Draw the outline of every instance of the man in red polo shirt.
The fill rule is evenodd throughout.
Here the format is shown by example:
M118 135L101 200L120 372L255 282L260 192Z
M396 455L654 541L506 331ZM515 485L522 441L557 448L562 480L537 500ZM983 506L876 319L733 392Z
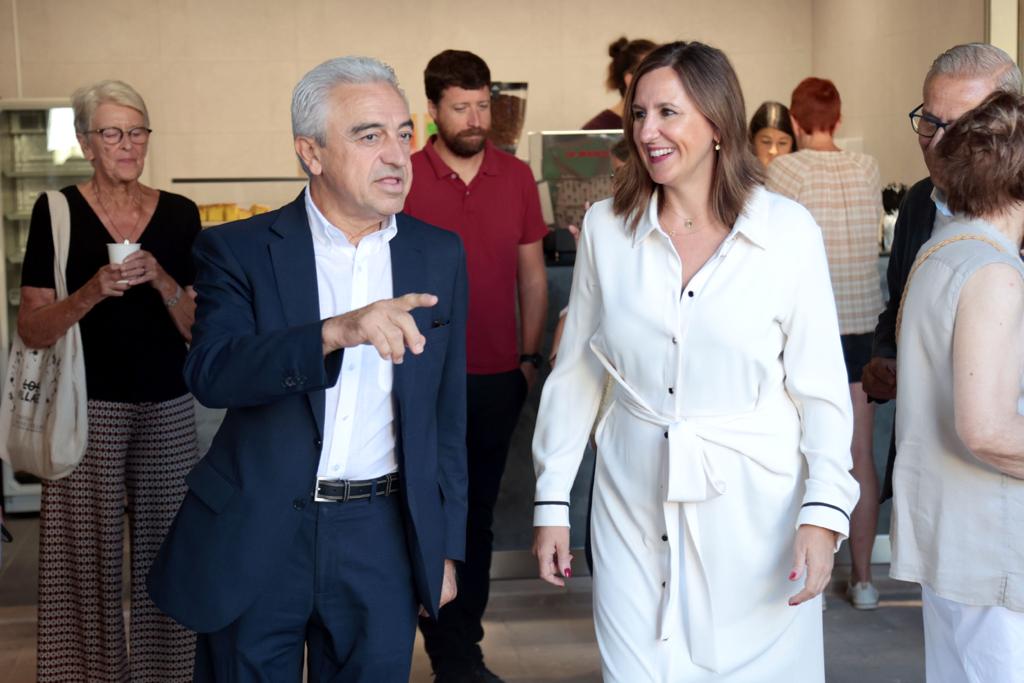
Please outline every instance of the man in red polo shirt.
M486 138L490 125L490 73L485 61L470 52L447 50L431 59L424 72L429 111L439 130L412 159L413 183L404 211L421 220L457 233L464 242L470 293L467 338L467 434L469 501L465 562L459 569L459 596L441 610L439 621L420 620L437 683L491 683L501 680L485 667L479 644L483 637L482 619L488 599L494 510L511 438L529 387L534 383L541 360L539 352L547 309L547 280L541 241L547 232L533 175L525 163L494 147ZM517 336L516 313L517 296L521 323Z

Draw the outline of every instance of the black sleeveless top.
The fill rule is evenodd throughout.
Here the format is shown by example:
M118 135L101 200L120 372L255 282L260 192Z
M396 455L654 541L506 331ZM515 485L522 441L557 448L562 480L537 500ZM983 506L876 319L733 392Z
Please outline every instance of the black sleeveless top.
M146 283L132 288L121 297L107 298L95 306L80 322L84 351L88 399L133 403L166 401L188 393L181 373L188 346L175 327L158 291ZM143 249L153 254L164 270L184 288L194 283L195 271L191 255L192 243L202 228L196 204L184 197L161 191L154 213L139 239ZM70 242L66 276L69 293L78 290L108 261L106 244L114 241L76 186L61 189L68 201L70 214ZM48 201L43 193L33 208L22 273L22 286L55 289L53 272L54 250Z

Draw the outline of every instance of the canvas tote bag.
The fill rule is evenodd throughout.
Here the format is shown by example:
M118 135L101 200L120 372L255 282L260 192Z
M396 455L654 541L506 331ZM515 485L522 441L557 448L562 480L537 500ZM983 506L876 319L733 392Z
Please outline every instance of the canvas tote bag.
M59 479L70 474L81 459L86 447L88 430L85 370L80 328L77 322L48 349L29 349L14 329L4 388L0 398L0 456L9 461L13 470L27 472L43 479ZM70 218L67 200L59 191L47 191L51 219L54 248L54 280L57 301L67 297L66 269L70 238Z

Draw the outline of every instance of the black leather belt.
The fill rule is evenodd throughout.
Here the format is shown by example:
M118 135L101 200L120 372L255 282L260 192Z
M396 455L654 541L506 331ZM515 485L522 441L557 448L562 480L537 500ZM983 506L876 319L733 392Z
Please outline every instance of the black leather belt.
M394 472L379 478L371 480L340 480L318 479L314 495L314 502L345 502L353 500L367 499L374 495L379 496L389 496L398 492L399 474Z

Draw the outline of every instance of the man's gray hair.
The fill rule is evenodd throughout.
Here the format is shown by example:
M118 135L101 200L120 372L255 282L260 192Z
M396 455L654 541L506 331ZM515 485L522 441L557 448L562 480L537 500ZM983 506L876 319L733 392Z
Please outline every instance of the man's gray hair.
M1011 57L1002 49L986 43L970 43L958 45L947 50L935 59L925 78L924 87L925 92L933 78L942 75L965 79L988 78L992 80L995 89L1021 94L1022 90L1022 80L1020 70Z
M369 57L347 56L332 59L320 64L304 75L293 91L291 110L293 137L303 136L313 138L321 146L326 146L326 122L329 96L336 86L346 84L389 83L402 95L394 70L383 62Z

